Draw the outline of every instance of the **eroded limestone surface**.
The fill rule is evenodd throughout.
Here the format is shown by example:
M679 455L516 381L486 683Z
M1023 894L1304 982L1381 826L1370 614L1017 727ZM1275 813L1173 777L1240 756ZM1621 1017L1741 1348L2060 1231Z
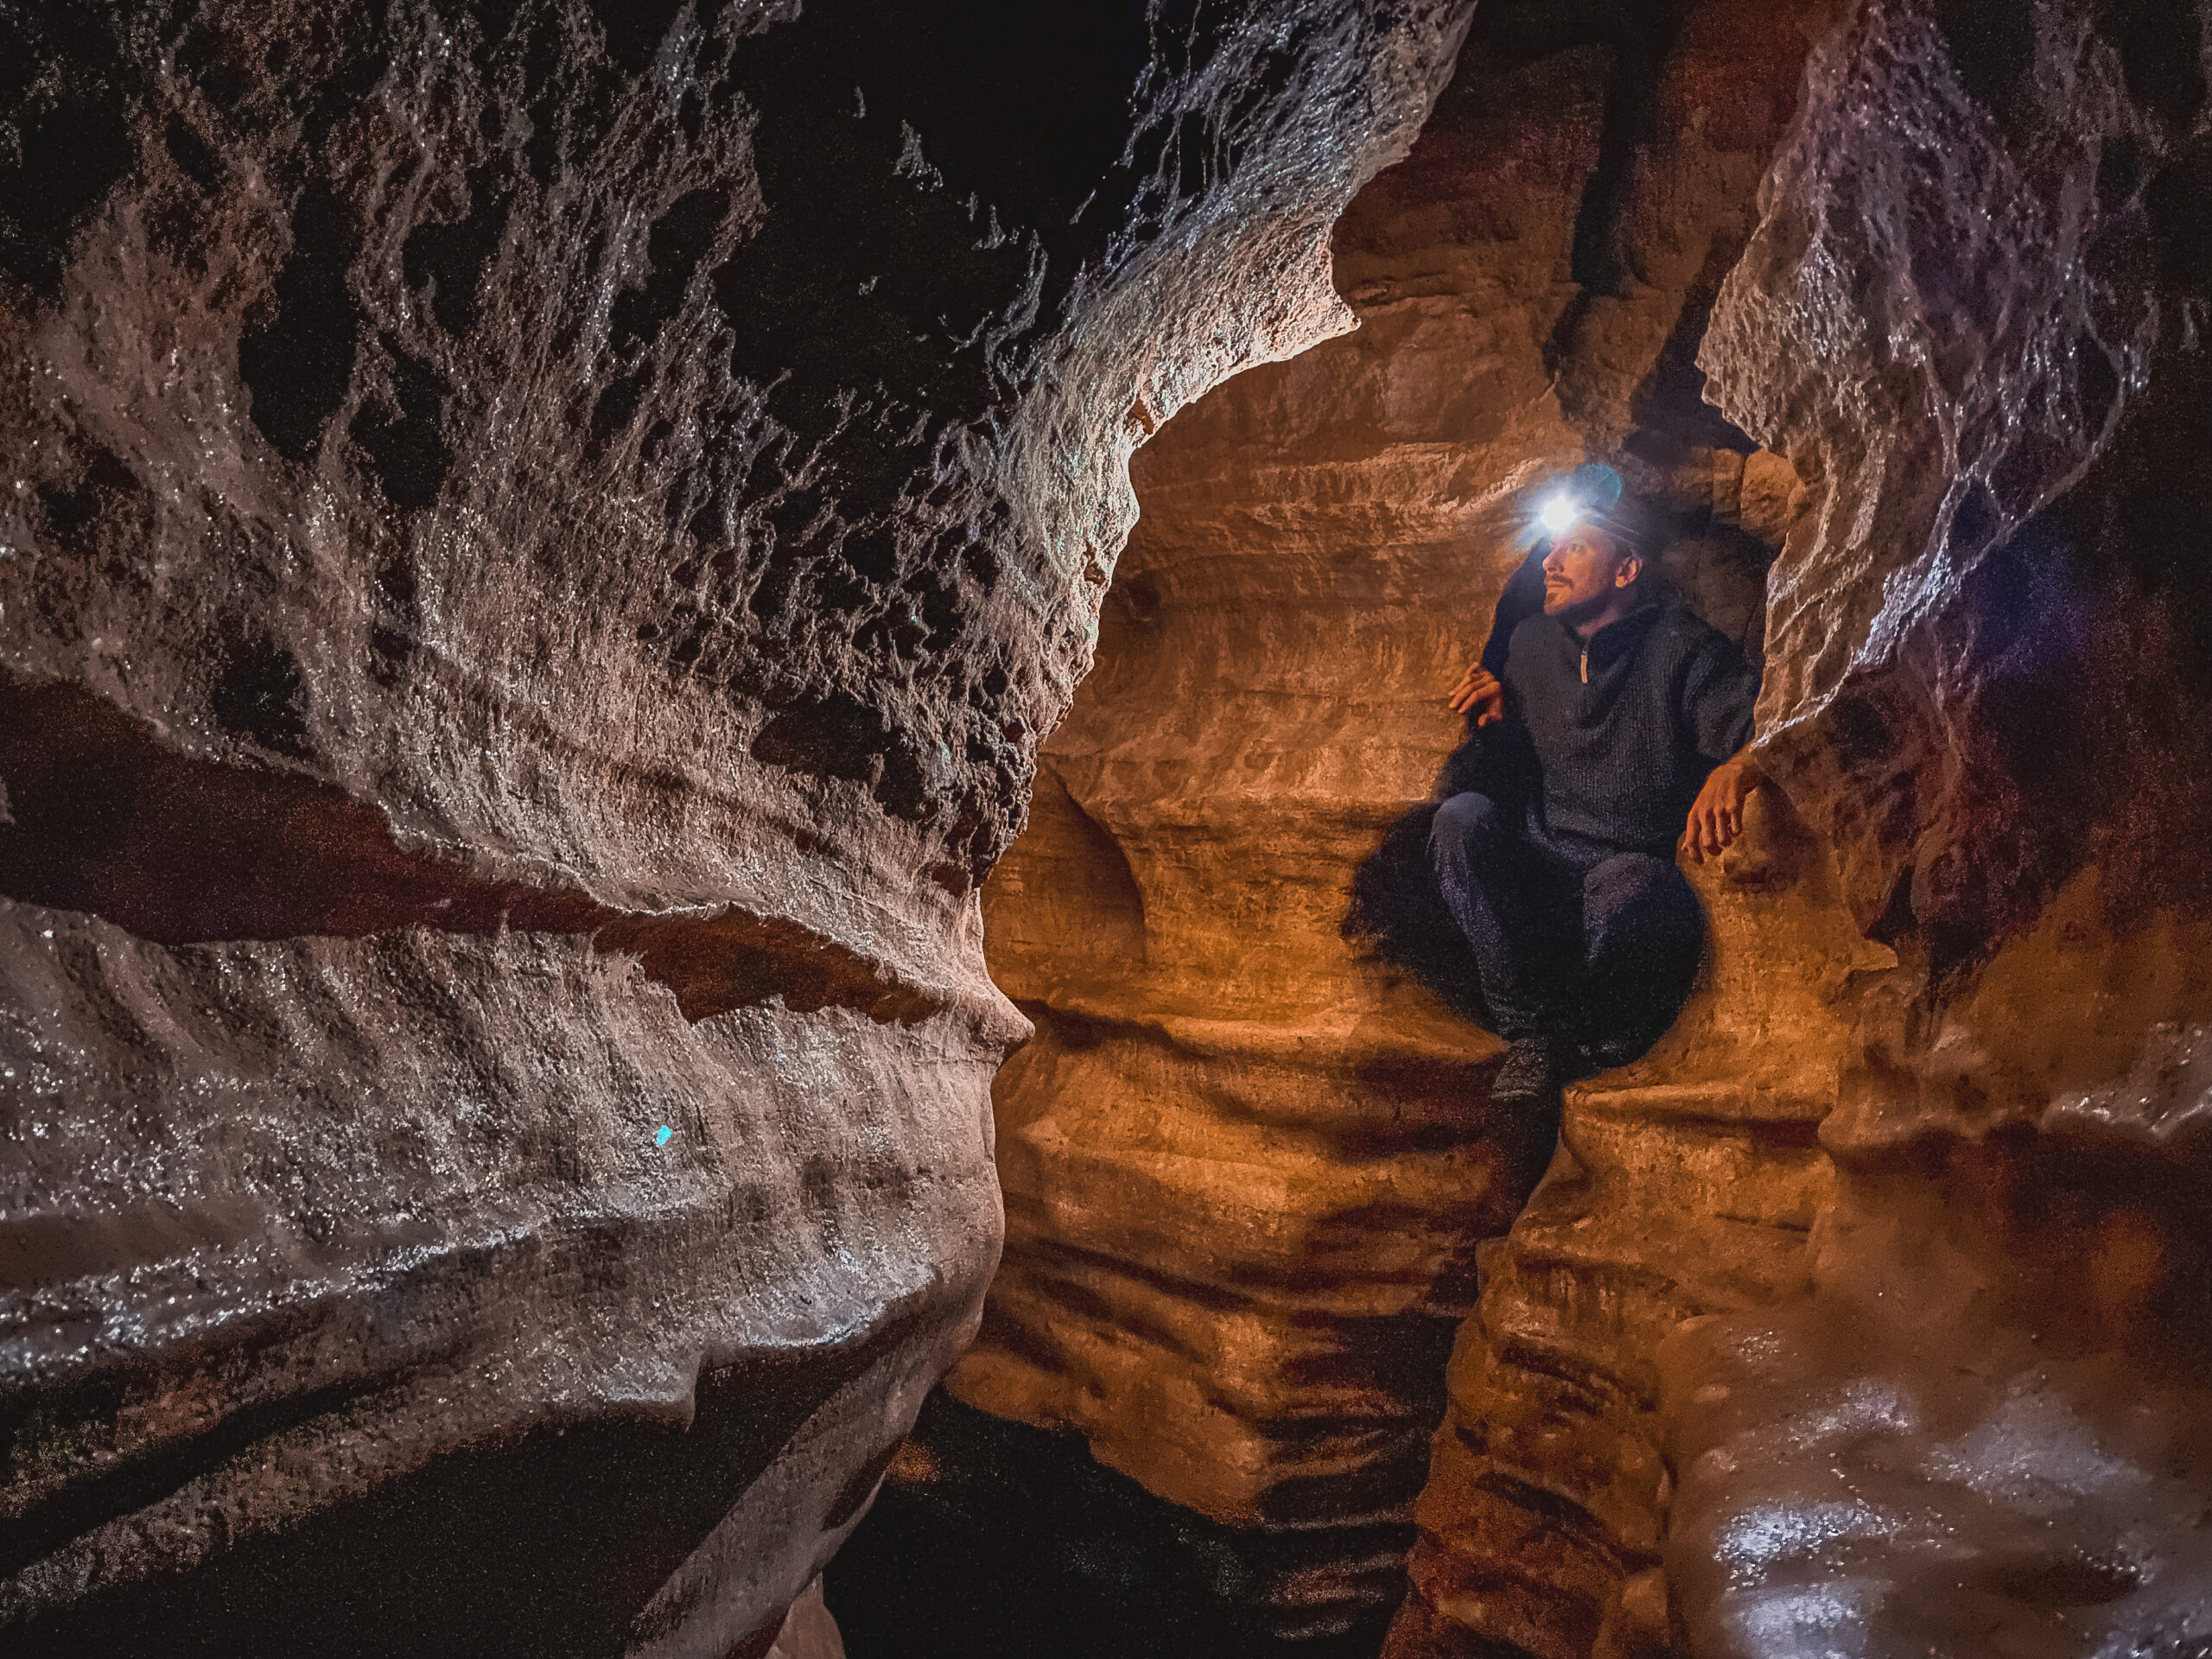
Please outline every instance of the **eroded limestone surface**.
M1 1642L16 1652L164 1650L759 1653L861 1510L925 1390L969 1334L1000 1240L985 1090L1025 1024L984 974L976 887L1022 820L1035 749L1090 661L1097 604L1135 511L1124 462L1157 423L1236 367L1295 352L1343 327L1325 240L1349 193L1410 142L1465 26L1459 3L1039 8L978 29L916 4L510 3L392 8L248 0L92 8L0 4L0 861Z
M48 5L0 3L0 1637L26 1651L762 1653L846 1530L976 1319L1000 1238L986 1087L1033 1020L995 1100L1010 1245L961 1398L1082 1440L1179 1516L1180 1577L1256 1636L1380 1640L1392 1655L2196 1655L2212 1639L2203 1376L2212 626L2191 558L2209 534L2207 23L2200 0L1873 0L1640 8L1485 0L1451 94L1406 162L1345 204L1413 136L1467 17L1448 3L1054 8L957 32L922 4ZM1519 489L1594 454L1676 515L1668 567L1713 619L1766 657L1760 741L1779 786L1739 854L1698 879L1715 928L1707 982L1664 1046L1567 1100L1562 1157L1508 1233L1535 1160L1485 1093L1494 1048L1345 916L1457 732L1439 701L1517 554Z
M2206 626L2180 562L2204 534L2201 241L2204 18L2195 6L2090 9L1866 4L1845 15L1808 62L1800 118L1760 188L1760 225L1720 292L1700 356L1716 403L1798 474L1768 587L1762 746L1815 849L1796 883L1736 897L1713 887L1713 978L1673 1039L1637 1068L1570 1098L1564 1163L1513 1231L1454 1361L1453 1422L1440 1440L1411 1604L1390 1651L1456 1653L1467 1629L1544 1654L2185 1654L2204 1642L2212 1570L2202 1552L2201 1143Z
M1236 381L1186 414L1138 464L1144 517L1107 614L1100 670L1044 752L1039 813L988 896L995 967L1045 1033L1000 1077L1010 1247L962 1396L1030 1421L1068 1424L1154 1491L1253 1530L1341 1525L1338 1567L1266 1587L1281 1630L1347 1629L1393 1592L1366 1503L1403 1494L1412 1425L1445 1402L1384 1362L1425 1338L1359 1322L1378 1306L1441 1320L1504 1166L1443 1194L1426 1146L1324 1134L1376 1119L1377 1055L1481 1057L1485 1042L1335 936L1355 868L1428 781L1452 731L1433 698L1511 563L1505 504L1527 472L1599 454L1679 515L1669 566L1713 618L1764 650L1761 746L1777 783L1739 854L1697 878L1715 930L1706 983L1675 1033L1645 1061L1570 1093L1560 1162L1484 1267L1481 1306L1459 1333L1391 1655L2191 1653L2205 1640L2202 1242L2208 626L2189 560L2205 532L2205 19L2199 7L1866 3L1773 11L1711 3L1643 26L1501 4L1480 12L1457 80L1411 159L1369 187L1338 232L1338 275L1363 331ZM1465 1151L1503 1146L1471 1067L1455 1109L1398 1115ZM1377 1212L1359 1185L1390 1165L1389 1188L1434 1207ZM1404 1262L1451 1263L1406 1303Z
M1704 358L1726 409L1795 459L1809 487L1774 579L1764 728L1800 808L1832 838L1853 914L1897 947L1904 968L1869 995L1820 1141L1839 1173L1807 1251L1808 1292L1771 1314L1690 1325L1662 1353L1679 1486L1669 1553L1681 1631L1699 1654L2189 1654L2212 1642L2212 1565L2202 1522L2212 1474L2204 1444L2207 975L2208 609L2194 565L2212 517L2202 350L2208 14L2181 3L2120 8L1866 5L1815 57L1801 123L1763 192L1763 225L1717 307Z
M1715 4L1669 44L1534 6L1481 10L1454 79L1411 156L1363 190L1336 232L1336 276L1362 327L1287 363L1249 372L1191 408L1141 454L1133 471L1143 512L1104 608L1098 666L1044 750L1032 823L985 893L992 969L1040 1033L1001 1071L995 1094L1009 1243L978 1342L947 1384L962 1401L1025 1421L1080 1430L1097 1458L1177 1503L1262 1538L1296 1540L1301 1565L1244 1584L1256 1625L1306 1639L1362 1629L1372 1647L1399 1599L1454 1326L1471 1310L1477 1246L1502 1236L1548 1154L1553 1126L1501 1113L1487 1094L1499 1046L1345 924L1377 847L1427 794L1459 729L1441 694L1482 643L1502 587L1525 552L1531 489L1592 452L1612 457L1675 516L1669 570L1719 624L1757 646L1764 574L1795 480L1700 402L1692 358L1705 308L1751 228L1755 186L1791 109L1808 29ZM1613 1162L1725 1159L1750 1128L1680 1134L1617 1106ZM1819 856L1770 850L1764 881L1817 949L1848 957L1856 941L1792 884ZM1450 1368L1457 1422L1497 1416L1497 1391L1541 1391L1525 1346L1504 1357L1516 1381ZM1449 1625L1465 1611L1451 1582L1464 1519L1439 1518L1414 1566ZM1805 1109L1768 1089L1737 1116L1784 1119L1783 1165L1806 1160ZM1654 1560L1656 1494L1648 1494L1623 1568L1595 1582L1589 1625L1617 1580ZM1698 1050L1721 1071L1756 1037L1702 1030ZM1559 1529L1559 1508L1503 1500L1530 1535ZM1698 1120L1700 1081L1684 1078L1658 1117ZM1642 1403L1644 1472L1656 1467L1653 1376ZM1529 1538L1505 1537L1479 1553L1535 1557ZM1616 1249L1646 1260L1647 1243L1627 1222ZM1578 200L1611 204L1579 226Z

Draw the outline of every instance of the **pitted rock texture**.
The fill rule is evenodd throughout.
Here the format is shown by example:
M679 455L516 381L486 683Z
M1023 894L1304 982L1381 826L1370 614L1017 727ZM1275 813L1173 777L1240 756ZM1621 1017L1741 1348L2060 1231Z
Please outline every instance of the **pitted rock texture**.
M2212 1642L2212 1562L2205 1554L2205 1262L2208 870L2212 614L2187 561L2212 526L2202 348L2209 15L2197 4L1992 6L1866 3L1815 56L1802 120L1762 192L1763 225L1718 305L1703 356L1724 408L1796 461L1809 488L1773 577L1763 730L1801 810L1831 838L1857 922L1896 944L1902 968L1867 990L1821 1142L1838 1173L1805 1253L1806 1291L1769 1313L1694 1321L1661 1350L1678 1491L1668 1556L1677 1631L1700 1655L2190 1654Z
M2196 310L2208 272L2201 243L2203 18L2186 3L2101 9L1867 3L1824 46L1808 69L1804 116L1762 189L1763 223L1720 296L1704 351L1716 402L1797 466L1808 499L1774 575L1761 732L1812 821L1836 842L1853 907L1870 931L1923 932L1946 969L2031 921L2082 858L2109 779L2168 791L2205 739L2181 709L2147 728L2107 663L2164 667L2183 654L2193 616L2169 590L2196 499ZM2072 688L2055 709L2039 696L2047 683Z
M1515 1652L1567 1659L1667 1638L1667 1599L1659 1578L1672 1491L1657 1352L1686 1319L1766 1307L1802 1286L1806 1232L1832 1195L1834 1173L1815 1136L1834 1103L1836 1073L1854 1058L1854 1018L1866 987L1896 968L1895 955L1857 934L1827 853L1774 796L1758 796L1744 840L1718 865L1692 870L1712 930L1701 987L1674 1030L1642 1061L1567 1091L1560 1160L1499 1249L1486 1256L1481 1307L1463 1328L1450 1367L1450 1408L1420 1507L1421 1537L1411 1563L1414 1592L1384 1651L1394 1657L1464 1652L1471 1632Z
M976 887L1021 822L1035 749L1090 661L1097 602L1135 512L1123 467L1149 429L1220 378L1345 326L1328 280L1327 231L1354 188L1409 143L1459 40L1460 3L1050 8L956 33L928 6L506 1L449 8L185 0L123 10L0 3L0 1253L1 1638L11 1651L410 1652L759 1654L861 1510L926 1389L969 1334L1000 1240L985 1089L1025 1025L985 976Z
M1593 450L1676 509L1706 508L1668 561L1716 620L1764 644L1763 754L1777 783L1742 850L1698 881L1715 930L1704 988L1658 1051L1571 1094L1560 1162L1486 1268L1479 1313L1461 1331L1391 1655L2192 1655L2205 1644L2204 1147L2209 611L2186 557L2212 528L2202 329L2208 22L2200 7L1860 3L1772 17L1695 7L1653 35L1486 10L1431 130L1339 227L1338 274L1366 327L1199 404L1139 463L1146 516L1109 613L1104 664L1043 759L1066 793L992 892L995 961L1058 1039L1001 1075L1011 1243L983 1338L953 1386L998 1410L1081 1427L1101 1459L1263 1533L1270 1480L1296 1468L1262 1433L1274 1399L1332 1425L1417 1419L1414 1394L1301 1395L1297 1355L1251 1340L1249 1310L1343 1173L1287 1133L1259 1144L1306 1181L1207 1179L1231 1135L1307 1097L1298 1081L1196 1036L1200 1000L1254 1027L1332 985L1359 1022L1298 1051L1305 1074L1350 1074L1379 1035L1411 1051L1434 1006L1330 954L1317 918L1341 912L1348 806L1370 836L1426 782L1406 715L1458 609L1484 610L1502 575L1510 454L1548 465ZM1342 1293L1389 1253L1373 1239L1351 1262L1313 1250L1305 1283ZM1455 534L1478 551L1447 578L1437 550ZM1230 1216L1205 1236L1186 1219L1205 1196Z
M1790 111L1808 30L1718 4L1655 36L1572 8L1486 7L1414 154L1367 187L1336 230L1336 276L1362 327L1292 361L1248 372L1177 417L1134 465L1141 515L1104 608L1098 666L1044 748L1032 823L985 890L993 974L1039 1029L994 1090L1009 1240L977 1344L947 1382L958 1400L1024 1422L1080 1430L1096 1458L1160 1496L1260 1540L1305 1539L1305 1565L1246 1585L1254 1628L1301 1640L1363 1630L1371 1647L1405 1590L1403 1557L1446 1391L1445 1350L1471 1304L1476 1247L1503 1234L1550 1151L1552 1124L1508 1115L1488 1099L1499 1045L1344 926L1361 868L1429 790L1460 728L1442 693L1481 646L1501 590L1525 553L1532 489L1591 454L1615 461L1673 513L1669 572L1722 626L1757 646L1764 570L1787 509L1789 471L1699 402L1693 358L1705 307L1751 231L1756 182ZM1758 1135L1712 1127L1675 1096L1618 1109L1662 1167ZM1802 1105L1746 1101L1717 1114L1782 1118L1780 1165L1806 1157ZM1457 1533L1443 1520L1415 1562L1442 1586ZM1657 1532L1651 1499L1623 1557L1647 1566ZM1522 1507L1530 1529L1554 1525L1556 1505Z
M1395 1655L1485 1651L1707 1656L2192 1653L2205 1642L2212 1573L2204 1556L2202 1148L2206 613L2176 562L2206 525L2199 243L2205 20L2198 9L1867 5L1853 9L1808 61L1802 114L1760 189L1761 225L1721 289L1700 359L1727 416L1795 465L1783 549L1768 582L1762 747L1810 834L1796 880L1732 897L1739 868L1705 892L1715 927L1709 985L1669 1041L1633 1070L1570 1096L1564 1160L1490 1266L1480 1316L1463 1334Z

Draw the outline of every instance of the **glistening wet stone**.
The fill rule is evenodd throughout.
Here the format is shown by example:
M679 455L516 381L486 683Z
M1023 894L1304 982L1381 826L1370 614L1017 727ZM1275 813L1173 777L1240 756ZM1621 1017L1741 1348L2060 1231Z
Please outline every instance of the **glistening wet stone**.
M1000 1238L984 1101L992 1069L1029 1028L984 973L976 888L1022 821L1036 746L1090 661L1098 586L1127 533L1133 407L1170 412L1223 377L1343 327L1325 269L1326 231L1353 188L1408 143L1456 46L1463 4L1266 3L1205 17L1110 6L953 31L924 3L480 4L441 9L189 0L96 16L0 3L0 446L21 481L0 494L0 695L12 716L0 766L0 1415L1 1646L25 1652L760 1654L856 1517L923 1395L970 1334Z

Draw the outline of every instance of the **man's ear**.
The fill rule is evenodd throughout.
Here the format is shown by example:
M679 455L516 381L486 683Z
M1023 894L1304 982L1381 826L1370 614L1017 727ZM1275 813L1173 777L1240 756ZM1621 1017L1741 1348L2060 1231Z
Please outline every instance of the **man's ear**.
M1630 553L1624 557L1617 568L1614 585L1618 588L1624 588L1634 583L1641 575L1643 562L1640 555Z

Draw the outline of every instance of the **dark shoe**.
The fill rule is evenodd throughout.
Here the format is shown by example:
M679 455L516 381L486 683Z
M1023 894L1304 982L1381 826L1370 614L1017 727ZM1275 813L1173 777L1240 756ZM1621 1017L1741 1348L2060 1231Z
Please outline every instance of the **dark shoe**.
M1514 1039L1491 1082L1491 1106L1500 1111L1505 1143L1519 1172L1514 1182L1520 1200L1524 1202L1554 1159L1563 1114L1559 1043L1549 1036L1532 1036Z
M1561 1071L1557 1044L1551 1037L1540 1035L1519 1038L1512 1041L1491 1083L1491 1097L1502 1104L1516 1104L1522 1103L1550 1104L1557 1100L1561 1089Z

